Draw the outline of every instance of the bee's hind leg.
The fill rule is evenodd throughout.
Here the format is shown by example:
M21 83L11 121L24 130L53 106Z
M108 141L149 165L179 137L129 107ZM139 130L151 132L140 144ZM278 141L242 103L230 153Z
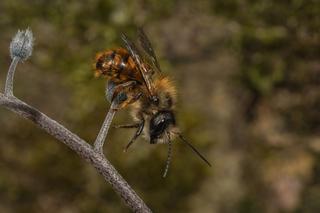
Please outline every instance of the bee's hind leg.
M143 95L141 92L137 93L136 94L133 90L137 83L136 81L129 81L121 84L117 84L112 81L109 81L106 90L106 96L109 102L114 103L112 102L116 103L113 108L113 110L118 110L124 108L128 105L135 102L136 101Z
M135 95L129 94L128 93L120 92L117 96L115 100L114 101L118 104L111 109L118 111L116 110L118 110L122 109L138 100L142 95L142 93L139 93Z
M126 94L129 90L129 89L133 87L138 83L135 81L130 81L120 84L118 84L114 82L111 80L109 80L107 84L106 91L105 90L106 97L107 99L110 103L115 102L118 104L120 104L127 99L127 95Z
M116 97L117 99L118 94L121 92L127 92L130 88L134 87L137 83L136 81L130 81L114 86L113 95L112 93L111 103Z

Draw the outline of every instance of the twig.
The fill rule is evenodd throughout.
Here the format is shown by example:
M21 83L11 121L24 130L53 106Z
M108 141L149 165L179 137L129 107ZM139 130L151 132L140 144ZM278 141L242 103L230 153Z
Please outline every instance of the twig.
M24 31L19 30L13 38L10 44L10 55L12 59L11 65L10 66L7 75L5 87L5 95L9 96L13 96L13 83L15 71L17 66L18 62L27 60L32 54L34 38L32 33L30 29L29 28Z
M112 102L111 106L106 116L102 126L96 139L94 143L94 148L98 153L103 154L103 146L106 139L107 134L114 116L116 112L115 108L114 110L116 104L114 103L116 102Z
M23 117L32 121L38 126L57 139L62 142L95 167L98 171L112 186L114 190L118 193L126 204L135 212L152 212L146 205L143 201L133 190L129 185L121 176L104 156L96 152L92 147L92 146L75 134L70 131L66 128L57 122L36 109L30 106L18 99L14 97L8 97L1 93L0 94L0 105L1 105Z
M12 75L6 83L6 94L0 93L0 105L17 114L31 121L51 135L66 145L93 166L104 178L108 182L109 182L116 193L119 194L125 204L134 212L151 212L151 211L144 202L121 176L101 152L97 152L91 145L69 130L43 113L13 96L12 90L13 88L13 77L16 65L20 60L15 61L16 57L22 60L26 60L32 53L32 43L33 39L31 31L27 30L28 31L19 31L11 43L10 48L11 56L13 60L10 68ZM106 137L114 112L105 118L106 119L98 137L99 138L98 142L101 146L101 151L104 140Z
M15 57L13 58L8 71L6 80L5 93L8 96L13 96L13 83L14 75L16 68L17 65L20 60L20 59L21 58Z

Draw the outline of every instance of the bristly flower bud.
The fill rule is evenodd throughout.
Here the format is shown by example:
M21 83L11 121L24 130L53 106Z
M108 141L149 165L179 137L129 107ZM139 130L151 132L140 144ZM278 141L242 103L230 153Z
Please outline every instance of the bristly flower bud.
M29 28L25 30L18 30L17 34L14 36L10 44L10 54L12 59L16 57L17 57L24 61L25 60L26 60L31 56L32 52L34 39L33 36L32 32Z

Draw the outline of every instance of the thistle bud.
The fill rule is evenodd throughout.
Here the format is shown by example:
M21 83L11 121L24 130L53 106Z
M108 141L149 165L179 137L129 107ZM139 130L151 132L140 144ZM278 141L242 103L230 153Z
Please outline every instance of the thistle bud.
M32 32L29 28L25 30L19 30L13 38L10 44L10 54L12 59L15 59L13 58L17 57L22 60L26 60L31 56L32 52L34 39L33 36Z

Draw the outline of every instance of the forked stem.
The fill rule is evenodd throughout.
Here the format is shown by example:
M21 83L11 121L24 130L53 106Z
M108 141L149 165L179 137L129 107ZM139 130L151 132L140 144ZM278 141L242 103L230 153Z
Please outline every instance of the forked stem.
M116 112L115 108L116 104L113 101L108 112L103 123L98 135L94 143L94 150L99 153L102 154L103 154L103 146L106 139L106 137L114 116Z
M7 75L5 86L5 95L8 96L13 96L13 83L15 71L18 63L19 63L20 59L19 57L14 57L11 62Z
M32 55L33 38L31 30L27 29L28 30L18 32L13 39L10 45L10 53L12 60L8 73L5 88L5 94L0 93L0 105L35 123L39 127L66 145L91 164L104 178L119 195L126 205L134 212L148 213L152 212L144 202L121 176L108 160L101 154L103 145L112 120L116 111L114 107L115 104L112 104L97 138L94 144L95 149L85 141L60 124L56 121L50 118L38 110L30 106L13 96L13 80L16 67L19 61L24 61ZM99 154L96 150L100 150Z

